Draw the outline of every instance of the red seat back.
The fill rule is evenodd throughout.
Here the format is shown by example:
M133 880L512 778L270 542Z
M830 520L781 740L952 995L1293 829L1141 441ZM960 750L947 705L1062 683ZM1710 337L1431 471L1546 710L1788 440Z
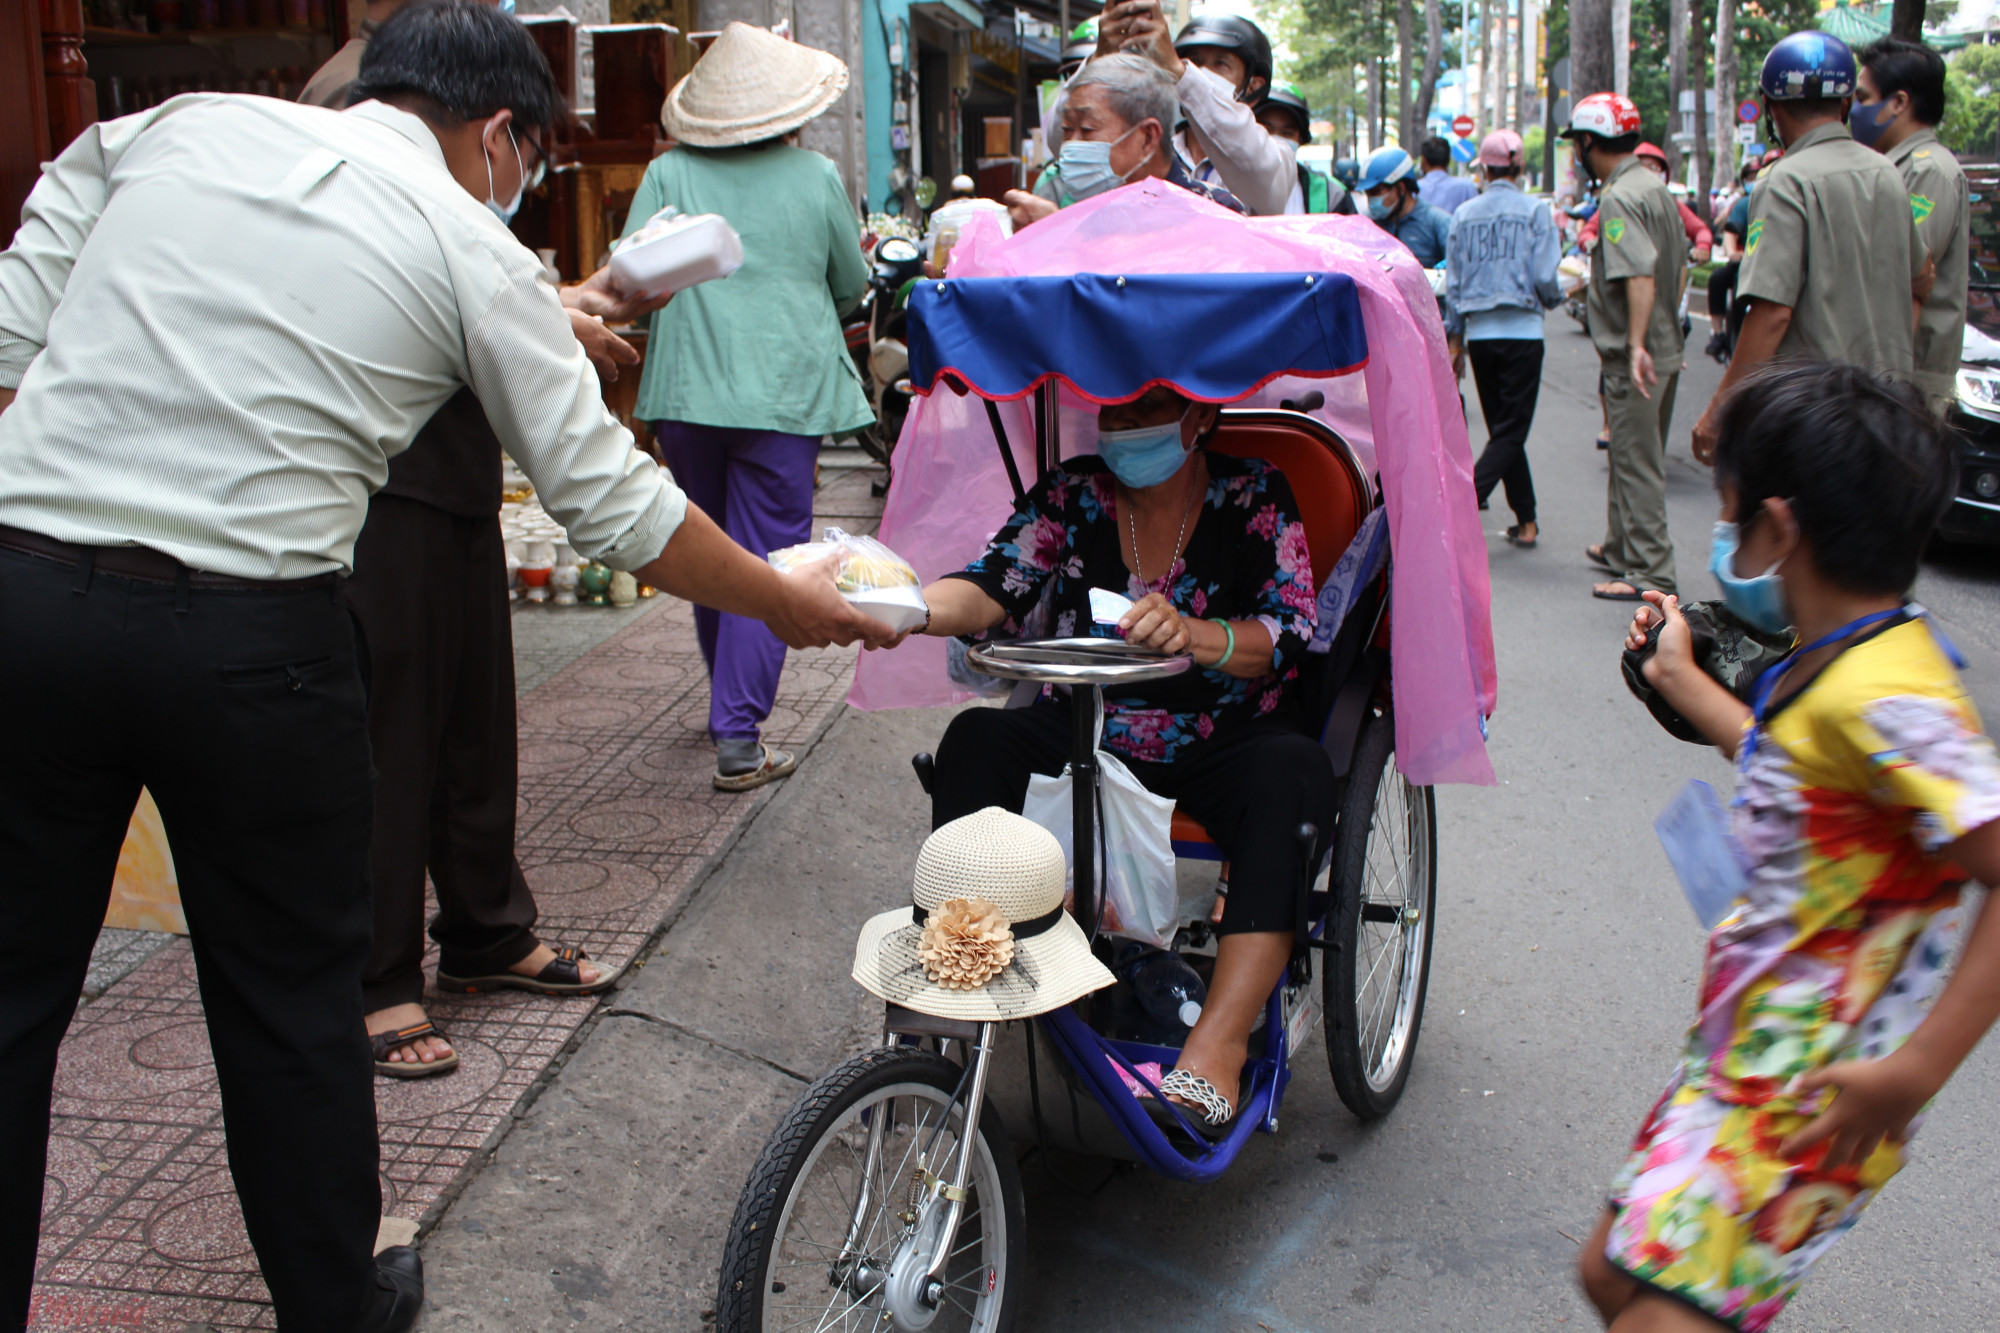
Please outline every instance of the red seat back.
M1296 499L1307 538L1315 586L1321 586L1375 503L1374 490L1351 448L1337 433L1315 418L1296 412L1263 409L1225 410L1205 447L1231 456L1266 460L1284 475Z

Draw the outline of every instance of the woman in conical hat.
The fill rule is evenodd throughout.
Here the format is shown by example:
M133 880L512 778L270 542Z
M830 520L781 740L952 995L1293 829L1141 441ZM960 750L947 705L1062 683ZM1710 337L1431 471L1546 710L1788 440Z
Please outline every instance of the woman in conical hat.
M745 262L730 278L680 292L654 319L635 415L652 422L664 459L691 500L719 518L735 541L759 555L810 539L814 466L821 436L848 433L872 421L871 409L847 358L839 317L858 302L868 283L857 213L831 160L795 145L796 130L834 105L848 85L848 70L838 58L743 23L730 23L665 100L661 122L678 146L650 164L628 214L627 235L669 205L687 214L720 213L741 237ZM715 787L743 791L791 773L794 758L761 742L760 727L771 710L786 649L762 623L697 607L698 638L711 679L710 732L718 747Z

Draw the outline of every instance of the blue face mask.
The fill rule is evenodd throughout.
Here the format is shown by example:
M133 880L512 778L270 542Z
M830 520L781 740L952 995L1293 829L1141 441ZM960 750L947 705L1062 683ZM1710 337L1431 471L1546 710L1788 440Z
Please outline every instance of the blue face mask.
M1791 626L1792 620L1784 602L1782 579L1776 572L1776 565L1761 575L1745 578L1735 573L1735 560L1739 544L1739 525L1728 522L1717 522L1714 529L1709 569L1721 586L1728 609L1745 622L1768 633L1780 633Z
M1161 484L1173 476L1185 462L1189 452L1182 440L1182 419L1161 425L1100 432L1098 452L1118 480L1130 489L1142 489Z
M521 205L525 194L527 175L517 141L510 126L508 130L510 141L516 154L522 184L509 204L501 204L494 196L494 187L490 159L485 159L489 178L489 193L484 203L504 225L510 225Z
M1883 101L1864 106L1858 105L1854 107L1850 116L1850 130L1855 140L1865 146L1873 148L1897 117ZM1884 113L1889 113L1886 119L1881 119Z
M1379 223L1386 223L1393 219L1394 207L1388 197L1369 198L1368 205L1369 216Z
M1110 165L1111 151L1139 128L1134 126L1116 140L1107 142L1065 139L1060 150L1058 162L1058 178L1064 190L1073 197L1072 202L1088 199L1126 183L1130 175L1117 173Z

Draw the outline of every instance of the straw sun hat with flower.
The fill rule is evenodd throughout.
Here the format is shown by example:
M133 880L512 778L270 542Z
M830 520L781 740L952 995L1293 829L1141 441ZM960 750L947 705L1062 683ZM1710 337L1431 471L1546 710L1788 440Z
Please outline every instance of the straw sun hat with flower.
M922 1014L972 1021L1004 1021L1049 1012L1113 982L1115 977L1092 955L1085 934L1064 909L1066 866L1061 846L1050 832L1017 814L993 806L942 825L923 844L915 870L912 908L899 908L868 920L858 939L853 976L869 993Z
M745 145L789 133L826 111L847 87L849 76L846 64L832 54L795 43L762 28L732 21L669 94L661 112L662 125L674 140L697 148L723 148Z

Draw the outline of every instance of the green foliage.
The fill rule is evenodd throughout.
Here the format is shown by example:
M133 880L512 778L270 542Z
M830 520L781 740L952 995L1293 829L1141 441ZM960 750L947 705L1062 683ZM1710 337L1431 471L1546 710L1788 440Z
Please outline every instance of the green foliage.
M1386 61L1385 119L1393 139L1398 108L1394 83L1398 73L1395 54L1396 0L1267 0L1259 8L1259 19L1279 50L1277 77L1296 83L1307 96L1315 118L1333 122L1339 139L1346 142L1349 110L1358 125L1367 115L1364 66L1377 59ZM1441 69L1455 68L1458 60L1459 0L1440 0L1443 33ZM1425 36L1423 0L1413 0L1412 83L1421 78Z
M1970 45L1951 57L1947 66L1946 113L1938 135L1953 152L1961 156L1989 157L1994 153L1996 132L2000 130L2000 46Z
M1542 162L1546 143L1546 132L1542 125L1536 124L1527 127L1523 134L1523 156L1531 171L1538 171Z

